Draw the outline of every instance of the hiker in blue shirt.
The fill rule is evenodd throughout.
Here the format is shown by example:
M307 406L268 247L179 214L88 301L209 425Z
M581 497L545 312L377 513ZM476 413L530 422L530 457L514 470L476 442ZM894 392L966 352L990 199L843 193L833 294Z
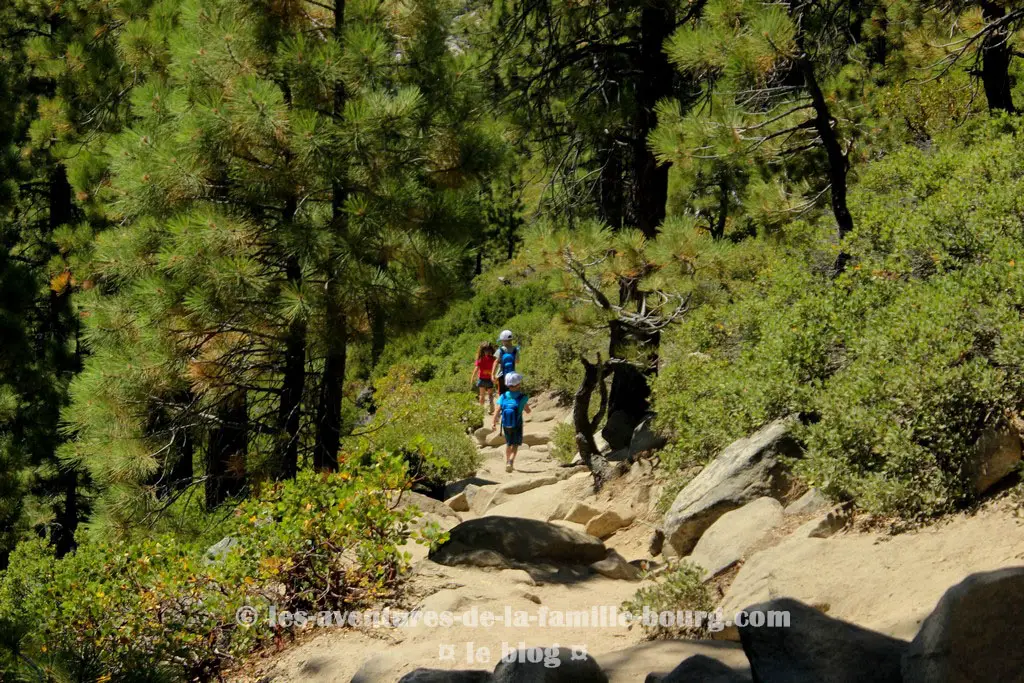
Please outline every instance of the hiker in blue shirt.
M509 389L499 397L492 422L492 429L497 426L499 419L501 420L502 430L506 443L505 455L506 459L506 472L512 472L515 458L523 439L523 415L531 412L528 402L528 396L521 391L522 376L517 373L513 372L506 375L505 381Z
M500 344L494 354L494 363L492 373L498 384L498 396L504 395L508 388L505 381L505 376L515 371L519 360L519 347L513 344L513 333L509 330L503 330L499 336Z

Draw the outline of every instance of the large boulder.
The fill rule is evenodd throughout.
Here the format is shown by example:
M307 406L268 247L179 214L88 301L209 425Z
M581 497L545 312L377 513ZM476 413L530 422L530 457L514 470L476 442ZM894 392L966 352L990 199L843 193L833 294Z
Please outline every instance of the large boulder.
M399 679L398 683L489 683L492 679L491 671L471 670L450 670L418 668L408 673Z
M901 659L909 643L830 617L801 602L786 597L746 607L746 624L739 626L740 639L755 681L763 683L858 683L868 680L878 683L902 683ZM783 626L770 624L773 613L776 619L788 613L788 623ZM757 614L763 619L758 626L753 626Z
M798 456L801 452L799 445L790 435L793 422L787 419L780 419L772 422L749 437L736 441L724 450L685 487L680 491L665 518L663 526L666 539L677 554L685 556L690 553L705 530L724 514L765 495L779 499L787 492L791 481L781 461L781 456Z
M203 561L204 565L214 565L223 562L234 547L238 545L237 539L229 536L223 538L215 544L209 547L204 554Z
M832 507L832 504L818 488L811 488L800 497L785 508L784 512L786 516L802 516L820 513Z
M640 580L642 576L641 570L635 565L631 564L614 549L609 549L606 558L590 565L591 570L605 577L618 580L626 580L633 581Z
M449 540L429 553L429 558L441 564L452 565L462 564L477 551L489 551L514 561L526 563L552 563L589 564L605 559L607 551L603 543L597 538L543 521L513 517L489 516L463 522L449 531Z
M634 431L638 424L638 420L624 410L618 410L609 414L607 421L601 433L611 449L616 450L628 448L632 439Z
M1024 681L1024 650L1020 646L1020 636L1016 622L1024 612L1024 567L1014 567L994 571L974 574L947 590L931 614L927 617L903 658L902 675L905 683L967 683L977 681Z
M509 654L508 661L503 660L496 666L491 680L495 683L608 683L608 678L593 657L585 653L579 658L568 648L555 646L545 648L531 648L521 649Z
M705 570L707 577L711 577L745 558L750 550L756 546L771 530L782 524L784 518L782 505L774 498L762 497L723 515L703 533L689 558Z
M983 433L974 446L974 457L969 470L974 493L979 496L1016 469L1022 457L1021 436L1013 429L994 430L990 429Z
M653 429L654 414L650 413L636 427L633 432L629 446L629 453L631 458L640 453L648 451L658 450L664 447L667 442L667 438Z
M490 427L482 426L474 431L474 437L481 448L487 445L488 438L491 434L492 431Z
M617 511L613 509L609 509L592 518L587 522L585 527L586 533L591 535L600 539L605 539L620 529L630 525L635 519L635 515L631 514L621 514Z
M654 673L649 673L644 683L746 683L750 679L714 658L703 655L695 655L680 663L674 670L664 676Z

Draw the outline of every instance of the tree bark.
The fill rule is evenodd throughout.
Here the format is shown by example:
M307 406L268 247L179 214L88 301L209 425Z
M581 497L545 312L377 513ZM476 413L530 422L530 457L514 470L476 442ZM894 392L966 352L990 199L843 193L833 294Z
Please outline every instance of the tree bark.
M668 164L659 163L647 144L648 136L657 124L655 108L658 101L671 96L674 71L663 48L664 43L674 30L675 10L667 0L650 0L642 7L640 21L640 42L636 65L636 111L634 117L632 136L633 155L631 224L649 237L655 236L665 217L668 186Z
M281 440L278 446L275 476L279 479L291 479L296 476L298 467L299 432L301 424L301 405L305 384L305 368L307 333L307 324L302 318L290 321L285 337L284 366L278 420L278 428ZM293 256L288 258L285 268L285 275L289 283L298 288L302 283L302 273L298 258ZM286 203L284 218L286 222L291 222L295 217L297 202L292 196Z
M601 152L600 191L599 203L602 220L615 230L621 229L623 222L623 199L624 193L623 182L622 155L614 138L610 138L605 142L606 148Z
M729 185L727 180L724 176L719 184L719 208L717 218L711 233L713 239L718 240L724 237L729 208Z
M850 256L842 249L842 241L853 229L853 220L847 204L847 185L848 159L841 146L828 105L818 83L813 65L803 46L803 36L798 34L797 42L800 53L798 63L815 115L813 120L814 128L821 139L828 161L828 177L830 184L831 207L838 227L837 240L840 246L840 251L835 263L834 272L840 275L845 269Z
M241 391L227 398L218 411L219 424L213 429L210 435L206 453L205 505L207 510L213 510L230 497L237 496L244 491L246 482L245 471L245 460L248 442L248 411L245 393Z
M347 360L347 321L338 301L338 293L329 280L327 295L328 300L326 313L327 321L327 356L325 361L317 412L317 431L314 452L314 467L319 471L336 471L338 467L338 451L340 446L342 426L342 402Z
M602 362L599 353L596 365L581 355L580 360L584 368L584 376L574 398L573 419L577 449L585 465L590 469L594 479L594 492L598 492L602 486L611 476L611 468L607 460L597 447L594 434L604 417L608 401L608 396L605 380L610 370L606 364ZM594 418L589 418L589 408L594 388L600 391L600 406Z
M1016 113L1012 98L1009 70L1012 53L1008 40L1010 32L1006 26L986 34L981 47L981 77L988 105L990 111L1005 111L1009 113ZM988 24L998 21L1006 16L1006 7L992 0L983 0L980 4L984 21Z
M336 471L338 467L338 452L340 445L342 425L342 403L347 361L348 326L341 300L337 269L333 261L328 263L325 299L325 330L324 339L327 349L317 408L314 453L314 468L319 471ZM347 217L344 210L348 195L343 168L338 168L332 183L332 225L344 241L347 234ZM340 45L344 24L345 0L336 0L334 7L334 36ZM343 117L346 94L343 82L339 81L334 86L333 110L336 117Z

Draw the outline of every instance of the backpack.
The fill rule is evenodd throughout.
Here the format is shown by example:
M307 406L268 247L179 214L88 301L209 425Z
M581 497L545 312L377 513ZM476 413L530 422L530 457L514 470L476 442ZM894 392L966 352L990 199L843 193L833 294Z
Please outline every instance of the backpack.
M526 396L522 394L518 397L513 397L511 391L505 393L501 400L501 412L502 418L501 422L503 429L514 429L521 426L521 419L522 407L525 403Z
M499 363L503 375L511 373L515 370L516 357L518 352L518 347L513 347L509 352L503 346L498 348L500 352Z

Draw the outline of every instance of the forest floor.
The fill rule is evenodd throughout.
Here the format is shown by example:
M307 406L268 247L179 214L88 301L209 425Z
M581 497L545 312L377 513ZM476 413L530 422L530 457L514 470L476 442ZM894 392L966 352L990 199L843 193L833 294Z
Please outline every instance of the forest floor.
M855 524L830 538L806 538L794 533L800 518L778 528L742 566L716 585L726 615L761 600L788 595L823 609L833 616L909 640L945 590L972 572L1024 564L1024 524L1016 497L1003 495L971 512L950 516L931 526L893 536L889 530ZM640 627L539 627L536 622L526 625L497 624L488 628L463 624L396 628L312 628L304 632L294 645L279 652L266 651L241 667L231 680L239 682L392 683L416 667L448 669L493 669L506 647L583 647L596 658L612 681L642 681L649 671L668 671L690 654L708 654L731 666L745 667L745 658L737 643L723 640L644 642ZM462 614L469 610L499 614L571 611L618 607L651 581L614 580L593 574L561 581L522 571L443 566L430 561L423 546L411 546L413 568L400 603L403 608ZM503 448L481 447L482 462L475 479L498 485L528 479L558 480L512 496L478 513L546 520L562 502L580 501L599 509L613 508L636 516L632 523L604 541L628 560L654 561L647 549L651 531L661 519L656 507L660 487L646 462L634 465L630 473L594 496L588 472L565 476L567 470L549 456L546 443L521 450L513 473L505 473ZM527 431L546 436L569 412L543 396L528 419ZM479 515L471 511L458 514L463 521Z

